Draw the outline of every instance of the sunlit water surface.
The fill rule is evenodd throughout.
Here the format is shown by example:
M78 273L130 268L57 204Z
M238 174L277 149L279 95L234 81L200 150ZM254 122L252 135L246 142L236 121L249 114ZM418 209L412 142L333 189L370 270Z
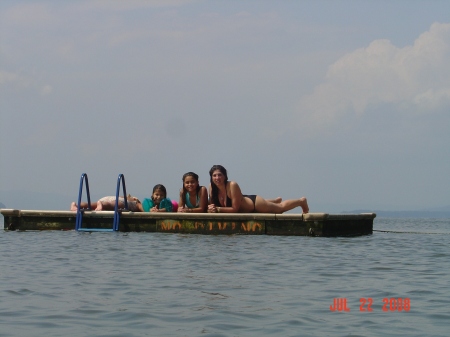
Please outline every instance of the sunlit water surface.
M374 225L375 233L370 236L331 238L267 236L219 236L148 233L79 233L72 231L21 232L0 232L0 336L299 336L450 336L450 219L376 219ZM391 298L409 299L410 311L383 310L384 301ZM334 298L346 298L349 311L330 311ZM365 311L368 302L361 308L361 299L372 299L371 312Z

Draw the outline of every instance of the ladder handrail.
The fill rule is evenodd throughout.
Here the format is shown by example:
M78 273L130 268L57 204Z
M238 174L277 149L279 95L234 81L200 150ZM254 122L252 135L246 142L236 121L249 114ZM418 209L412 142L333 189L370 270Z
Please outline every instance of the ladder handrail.
M116 197L114 214L113 227L113 231L118 231L119 229L120 213L124 210L129 211L127 198L126 189L125 178L123 174L119 174L118 176L116 192ZM124 209L119 209L118 205L119 199L119 194L121 182L122 182L123 193L124 201Z
M92 228L82 228L82 222L83 214L85 210L80 207L84 182L86 182L86 190L88 202L87 210L92 211L90 199L90 194L87 174L83 173L81 176L77 208L76 222L75 229L78 231L118 231L119 227L120 215L122 211L129 211L127 196L126 191L125 178L123 174L119 174L117 184L115 199L114 216L113 225L112 229ZM122 187L124 199L124 208L119 208L119 195L121 183L122 181Z
M78 199L77 207L76 224L75 229L78 230L81 228L82 220L82 218L84 210L80 207L84 182L86 183L86 191L88 203L88 210L91 211L90 192L89 188L88 177L86 173L82 173L80 180L79 192Z

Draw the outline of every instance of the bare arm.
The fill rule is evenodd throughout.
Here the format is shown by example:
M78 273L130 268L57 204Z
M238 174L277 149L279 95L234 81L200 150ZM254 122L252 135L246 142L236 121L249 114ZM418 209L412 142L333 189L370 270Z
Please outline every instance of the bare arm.
M207 192L206 187L202 186L201 187L199 193L198 192L200 200L199 201L199 207L191 208L186 208L186 212L201 213L206 212L207 206L208 208L207 202L208 204Z
M200 199L200 207L192 211L195 212L202 212L200 213L206 212L208 205L208 195L207 190L205 186L201 186L199 193Z
M209 200L209 204L212 204L212 188L210 183L208 190Z
M185 206L183 202L183 198L182 195L183 193L183 189L180 189L179 196L179 204L178 202L179 206L177 212L185 212Z
M241 192L241 190L239 186L236 182L232 181L229 183L230 187L230 192L232 203L232 207L220 207L219 211L225 213L238 213L240 208L243 196Z

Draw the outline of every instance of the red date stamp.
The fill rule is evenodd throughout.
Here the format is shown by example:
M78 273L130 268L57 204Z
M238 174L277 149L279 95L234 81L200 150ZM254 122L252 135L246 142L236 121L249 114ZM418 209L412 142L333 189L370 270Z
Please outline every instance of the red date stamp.
M385 312L393 312L395 311L400 312L402 311L409 312L411 308L411 302L409 298L383 298L382 301L383 305L381 310ZM334 298L333 303L330 307L330 311L350 312L349 305L346 298ZM360 298L359 300L360 304L359 309L360 312L374 312L372 307L373 303L373 298Z

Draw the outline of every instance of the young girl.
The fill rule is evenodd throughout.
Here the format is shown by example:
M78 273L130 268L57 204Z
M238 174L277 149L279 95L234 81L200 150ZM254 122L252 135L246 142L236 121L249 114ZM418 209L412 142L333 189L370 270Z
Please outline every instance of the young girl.
M115 196L107 196L100 199L95 203L90 203L91 210L100 211L115 210L115 206L116 198ZM128 194L127 198L128 210L135 212L142 212L143 210L142 205L139 199ZM122 209L125 207L124 198L119 196L118 201L118 207ZM88 202L80 202L80 209L88 209ZM71 211L77 211L77 204L74 202L72 202L71 207Z
M207 206L207 191L206 187L199 185L199 179L198 175L192 172L187 172L189 173L184 174L182 179L183 183L183 187L180 191L179 205L178 212L195 212L197 213L206 212Z
M173 206L172 201L167 197L166 188L162 184L158 184L154 186L151 199L145 198L142 203L143 211L148 212L172 212Z

